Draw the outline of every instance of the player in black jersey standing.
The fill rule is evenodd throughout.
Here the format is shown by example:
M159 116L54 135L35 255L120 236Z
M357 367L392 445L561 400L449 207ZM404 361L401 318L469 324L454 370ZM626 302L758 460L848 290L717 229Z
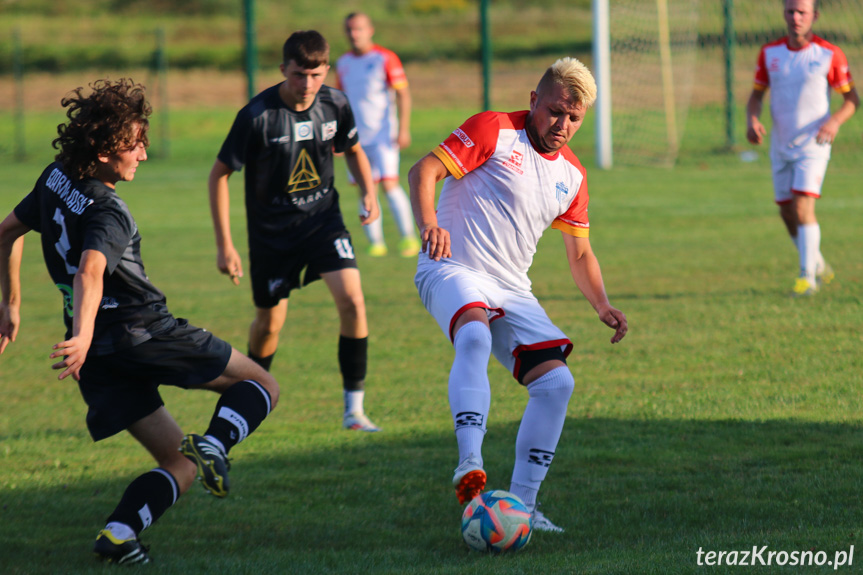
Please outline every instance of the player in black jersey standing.
M142 86L125 79L116 82L101 79L91 85L92 93L86 96L79 87L62 100L69 120L58 127L59 137L52 143L60 151L29 193L0 224L0 354L16 337L20 322L20 269L24 235L33 229L41 234L44 259L52 280L64 296L65 340L53 346L54 369L60 371L59 378L74 377L88 406L87 427L96 442L127 429L151 454L159 466L134 479L95 540L94 553L103 560L121 564L148 563L148 550L140 544L139 533L157 520L200 475L204 487L219 498L229 493L227 452L255 430L278 402L279 386L269 373L225 342L169 313L164 295L146 277L140 251L141 236L129 210L114 188L119 181L132 181L139 163L146 160L149 107ZM185 435L166 409L158 391L158 385L210 390L222 394L205 435Z
M345 407L342 424L347 430L379 431L365 414L363 404L367 359L368 328L361 282L350 235L344 224L334 184L333 153L344 153L349 170L360 188L364 210L359 219L366 225L378 218L378 205L370 165L359 141L352 111L345 93L323 85L329 68L329 45L317 31L297 31L284 42L281 71L286 80L259 93L240 110L211 170L208 186L218 254L217 267L237 285L243 274L242 262L231 238L229 211L229 176L245 167L245 201L253 298L256 311L249 333L249 356L268 370L278 346L279 334L285 322L290 291L322 278L333 296L340 318L338 358L343 381Z

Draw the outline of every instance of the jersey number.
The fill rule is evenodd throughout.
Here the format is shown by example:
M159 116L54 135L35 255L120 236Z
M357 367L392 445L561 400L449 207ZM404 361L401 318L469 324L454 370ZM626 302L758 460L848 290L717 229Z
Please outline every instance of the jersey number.
M68 260L68 254L71 248L65 224L64 216L59 207L57 208L54 215L53 220L61 227L61 235L54 247L63 260L67 273L71 274L75 274L78 270L77 266L72 265Z
M335 240L334 244L337 251L341 259L355 259L353 249L349 239L347 238L340 238Z

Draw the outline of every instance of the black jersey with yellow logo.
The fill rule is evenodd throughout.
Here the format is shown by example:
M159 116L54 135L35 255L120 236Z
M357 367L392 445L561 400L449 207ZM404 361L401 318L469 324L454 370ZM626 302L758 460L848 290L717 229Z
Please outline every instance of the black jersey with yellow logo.
M334 181L333 152L341 153L355 145L358 137L352 111L344 92L322 85L312 106L305 111L297 112L288 108L279 95L279 84L261 92L240 110L217 158L235 172L245 167L245 197L248 231L251 245L263 245L278 249L294 244L319 227L322 219L333 218L341 221Z

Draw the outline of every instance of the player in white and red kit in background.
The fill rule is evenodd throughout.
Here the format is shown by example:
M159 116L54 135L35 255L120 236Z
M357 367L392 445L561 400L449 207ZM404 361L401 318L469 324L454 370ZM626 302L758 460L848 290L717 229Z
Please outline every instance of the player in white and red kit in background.
M585 169L566 144L578 130L596 95L596 84L589 70L577 60L565 57L548 68L530 98L530 110L511 113L486 112L473 116L412 167L409 176L411 198L426 257L420 256L415 280L422 302L454 345L455 355L449 378L449 398L460 458L452 480L460 503L464 505L483 490L486 480L481 449L489 416L490 388L486 366L492 353L527 390L529 396L516 441L516 456L510 491L521 498L532 512L532 526L538 530L563 531L537 510L537 493L555 454L575 382L565 362L574 344L552 323L532 292L528 272L540 237L549 226L561 231L573 280L604 323L616 331L610 341L617 344L627 333L627 317L608 302L598 262L589 242L588 195ZM435 184L445 179L436 210Z
M337 87L346 93L353 110L361 144L369 159L375 184L380 183L385 191L389 206L401 236L398 248L402 257L414 257L419 251L419 242L413 224L409 199L399 181L400 150L409 146L411 142L410 128L411 100L407 79L401 61L395 53L373 42L374 29L370 18L364 13L355 12L345 18L345 31L352 50L339 57L336 65ZM363 228L370 243L368 254L377 257L385 256L387 251L381 218Z
M815 215L815 200L819 198L833 143L841 125L854 114L860 103L848 66L847 60L841 49L814 34L811 28L818 17L817 0L786 0L784 12L788 36L763 46L758 57L754 88L747 103L747 139L754 144L761 144L767 131L759 120L765 92L771 89L770 108L773 125L770 154L772 166L775 200L780 208L780 214L799 253L800 272L792 291L792 295L814 295L820 286L833 280L834 272L821 255L820 246L821 231ZM830 87L843 95L843 103L834 115L830 110Z

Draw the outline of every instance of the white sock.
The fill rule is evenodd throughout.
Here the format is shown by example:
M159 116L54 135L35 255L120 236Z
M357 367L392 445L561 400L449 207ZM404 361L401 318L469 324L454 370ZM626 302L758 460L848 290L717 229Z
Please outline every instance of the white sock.
M363 389L358 391L344 391L344 395L345 415L347 415L355 413L360 414L364 413L364 393Z
M820 227L818 223L798 226L798 245L800 260L800 276L805 278L813 285L815 285L816 272L820 251Z
M519 429L516 441L516 457L510 490L523 499L532 500L535 507L536 494L549 469L564 425L568 403L574 388L574 380L567 366L561 366L545 374L527 386L529 397Z
M399 185L385 192L394 219L402 237L412 237L416 235L414 231L414 224L410 202L404 189Z
M109 531L115 538L121 541L132 539L136 539L136 534L132 528L124 523L115 522L111 522L106 525L105 530Z
M373 244L384 244L384 237L382 221L382 212L380 212L380 203L379 205L379 217L371 223L362 227L369 242ZM362 213L363 206L361 201L359 205L360 209Z
M481 450L486 428L491 394L487 371L492 345L492 339L489 327L480 322L473 321L466 324L460 328L454 339L455 357L450 373L448 389L450 406L458 445L460 463L472 455L482 460Z

